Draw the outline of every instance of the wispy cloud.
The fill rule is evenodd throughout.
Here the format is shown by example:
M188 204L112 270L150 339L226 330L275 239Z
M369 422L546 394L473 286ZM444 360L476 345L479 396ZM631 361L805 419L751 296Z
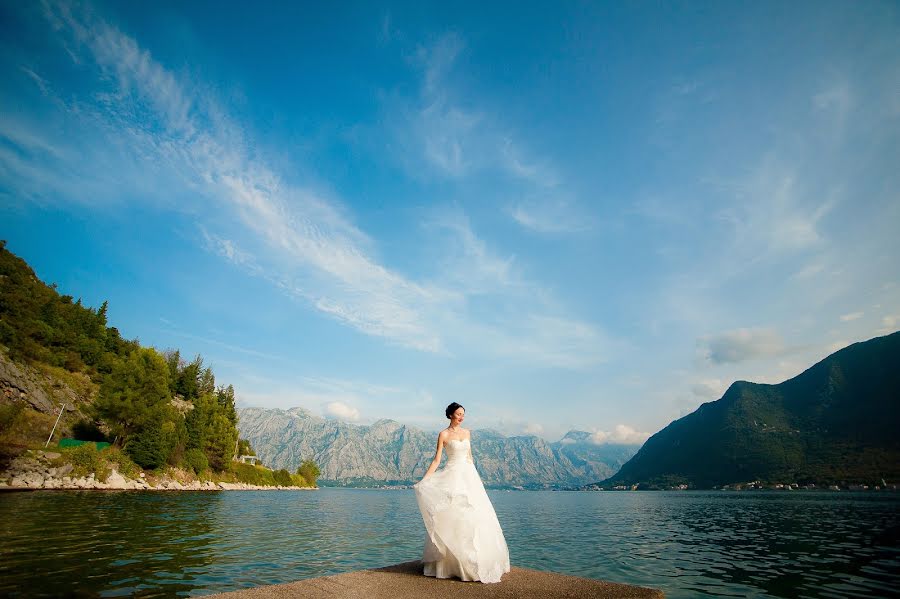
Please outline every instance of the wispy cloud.
M115 88L100 106L109 122L120 126L120 132L130 136L131 149L153 161L173 165L171 170L213 202L224 203L263 247L278 260L288 259L295 268L304 269L314 284L300 284L296 278L281 277L282 286L320 311L367 334L383 337L401 345L432 352L441 348L438 335L425 321L417 306L431 302L431 292L376 262L365 250L367 239L333 204L313 192L287 185L266 165L250 157L240 128L209 97L175 77L132 39L104 21L87 14L75 15L65 7L47 7L50 20L74 39L77 48L86 47L104 75L114 80ZM208 234L204 239L229 259L248 267L247 253L236 253L232 243Z
M160 317L160 321L169 326L165 331L168 334L224 349L230 352L242 354L264 359L270 361L283 362L285 357L264 352L254 349L252 349L214 339L193 334L173 327L172 322Z
M340 323L393 344L426 352L475 351L555 367L578 368L595 363L606 338L593 326L572 318L545 304L543 291L514 271L514 256L501 256L475 234L463 211L437 225L455 239L457 251L446 259L457 267L444 270L427 283L414 281L380 262L371 250L374 242L353 224L339 201L310 189L288 184L254 152L241 127L205 89L173 74L129 36L91 13L47 6L47 16L82 63L98 67L97 87L111 81L110 89L95 94L100 103L81 107L138 162L151 164L175 186L190 191L207 206L214 206L217 218L200 225L200 238L205 248ZM422 55L424 107L421 112L433 158L451 170L485 163L452 149L468 147L467 130L478 118L450 105L441 85L463 46L461 40L450 35ZM490 132L494 164L508 164L522 179L550 184L547 174L513 151L509 142ZM471 314L468 297L489 294L497 305L516 306L524 315L515 321L493 314ZM217 224L228 223L234 235L217 233ZM434 133L446 123L446 139Z
M515 255L502 256L488 246L487 242L478 235L472 227L471 221L460 208L441 210L423 222L424 229L446 235L447 241L440 277L442 287L455 289L458 294L469 295L488 293L499 293L511 286L523 284L521 276L515 269Z
M854 312L846 314L840 316L840 320L843 322L847 322L851 321L856 320L864 316L864 312Z
M717 217L721 224L730 228L734 236L734 250L754 260L774 254L806 249L821 245L824 241L820 228L820 221L835 207L835 197L810 197L812 190L807 188L791 167L773 154L766 157L756 171L744 180L725 185L730 188L733 201L719 211Z
M48 95L49 89L48 81L39 75L32 69L23 65L19 67L21 71L27 75L44 95Z
M458 34L450 33L440 37L432 44L418 47L413 60L421 71L422 81L419 97L410 102L395 98L389 111L401 115L396 121L395 134L403 151L400 158L416 175L420 176L421 164L409 159L410 152L421 155L429 171L439 176L457 180L466 179L484 171L501 174L515 194L529 199L513 202L508 211L513 220L527 230L543 234L573 233L589 229L592 221L578 209L576 200L567 196L562 175L549 160L535 156L525 148L523 143L501 125L502 119L480 107L469 97L463 103L451 80L455 65L465 50L465 42Z
M529 278L523 268L518 268L514 255L499 255L477 234L466 215L458 210L442 210L425 222L426 230L448 233L446 253L435 288L443 290L442 301L434 306L440 311L432 313L432 320L439 323L449 348L459 348L471 355L485 355L549 367L577 370L589 368L607 359L616 343L601 327L574 317L561 308L551 292ZM480 307L476 317L472 312L472 303L477 300Z
M591 218L586 215L578 214L578 209L571 206L569 202L557 198L548 200L534 200L517 202L510 207L509 211L514 221L524 228L537 233L546 234L571 233L592 230Z

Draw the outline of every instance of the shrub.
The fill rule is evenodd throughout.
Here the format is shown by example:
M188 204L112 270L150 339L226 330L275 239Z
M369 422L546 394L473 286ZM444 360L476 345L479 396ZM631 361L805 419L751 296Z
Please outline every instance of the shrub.
M91 443L86 443L76 447L69 452L69 458L73 468L71 475L74 478L85 477L93 473L98 480L105 481L108 474L105 464L102 460L95 444Z
M0 405L0 445L27 447L43 446L56 420L56 414L45 414L26 407L22 402L16 402L10 405ZM59 436L59 428L55 433Z
M209 463L206 454L198 448L193 448L186 451L184 457L185 462L195 473L199 474L209 468Z
M106 461L108 465L112 466L114 465L119 473L126 478L137 479L140 473L140 467L133 462L126 453L117 447L112 446L101 450L100 455L102 459Z
M273 478L277 485L284 486L292 486L293 482L291 478L291 474L285 469L280 469L273 472Z
M301 475L297 474L291 475L292 485L298 487L306 487L311 486Z
M0 431L6 431L12 429L15 424L21 419L22 412L24 404L17 402L9 405L0 405Z
M274 486L276 485L272 471L260 466L251 465L238 462L232 462L230 468L232 472L239 482L256 485L265 486Z
M310 486L316 486L316 480L320 473L318 466L311 460L305 460L297 470L297 474L301 475L307 482Z

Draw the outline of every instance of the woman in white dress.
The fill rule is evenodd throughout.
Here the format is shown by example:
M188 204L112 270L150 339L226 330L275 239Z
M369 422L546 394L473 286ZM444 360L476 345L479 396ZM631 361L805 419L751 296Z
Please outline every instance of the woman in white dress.
M502 575L510 570L508 547L494 510L472 459L470 431L461 427L466 410L455 401L446 408L446 415L451 421L449 427L439 433L434 459L423 478L414 488L427 533L423 558L425 575L440 578L457 577L465 581L500 582ZM445 449L448 457L444 468L436 472Z

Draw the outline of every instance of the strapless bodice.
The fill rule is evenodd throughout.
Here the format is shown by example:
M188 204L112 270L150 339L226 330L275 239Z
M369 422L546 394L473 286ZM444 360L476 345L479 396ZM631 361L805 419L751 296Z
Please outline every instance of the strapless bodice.
M448 458L448 462L455 462L466 459L469 453L470 443L469 439L453 439L444 443Z

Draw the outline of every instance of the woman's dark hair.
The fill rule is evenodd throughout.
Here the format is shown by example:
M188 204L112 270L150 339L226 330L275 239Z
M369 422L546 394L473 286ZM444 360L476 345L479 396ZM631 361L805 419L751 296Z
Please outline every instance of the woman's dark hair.
M452 414L458 409L461 408L465 409L461 404L454 402L447 406L445 413L447 418L452 418Z

